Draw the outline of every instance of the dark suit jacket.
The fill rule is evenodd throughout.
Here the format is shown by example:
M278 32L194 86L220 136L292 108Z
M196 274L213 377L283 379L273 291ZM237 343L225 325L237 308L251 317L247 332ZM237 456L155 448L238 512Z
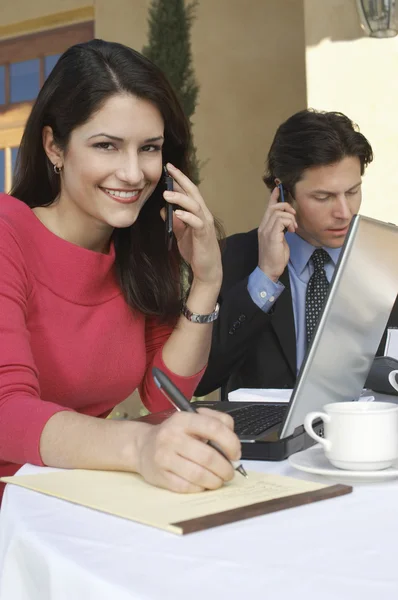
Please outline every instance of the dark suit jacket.
M258 264L258 245L257 228L247 233L236 234L227 238L223 253L223 263L224 277L219 300L220 310L219 318L214 324L212 346L207 369L195 393L198 397L204 395L220 387L224 388L222 395L225 400L227 392L240 387L255 388L293 388L296 380L296 341L293 309L288 270L287 267L279 280L286 286L270 312L265 313L253 302L247 289L248 277ZM398 301L396 301L387 326L398 326ZM383 354L386 335L385 331L377 354Z

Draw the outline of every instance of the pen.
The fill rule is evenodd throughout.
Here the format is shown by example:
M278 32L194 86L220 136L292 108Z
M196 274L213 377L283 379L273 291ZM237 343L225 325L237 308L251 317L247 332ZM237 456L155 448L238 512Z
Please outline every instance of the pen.
M173 227L173 206L168 202L166 202L166 231L168 250L170 250L172 245ZM163 168L164 172L164 179L167 192L168 191L173 191L173 180L168 171L165 165Z
M188 401L186 397L182 393L175 385L160 369L153 367L152 372L155 383L157 386L173 405L177 410L196 413L196 409L194 405ZM220 453L227 461L231 463L235 470L244 476L248 477L243 465L238 461L231 461L220 447L214 442L208 439L207 444Z

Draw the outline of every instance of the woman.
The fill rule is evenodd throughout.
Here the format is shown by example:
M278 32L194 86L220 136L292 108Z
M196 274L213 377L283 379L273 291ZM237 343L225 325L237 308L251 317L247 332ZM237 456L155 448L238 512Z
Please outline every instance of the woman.
M161 426L101 419L138 386L143 401L151 411L170 407L151 377L152 366L159 366L190 398L205 368L211 340L211 323L193 323L190 312L212 316L222 279L220 256L213 220L196 186L186 177L189 141L187 122L172 89L158 68L137 52L118 44L95 40L69 48L60 58L37 98L23 134L12 194L0 196L0 476L14 474L24 462L55 467L120 470L140 473L148 482L184 493L216 488L234 475L231 464L201 440L216 440L230 459L238 459L241 450L230 417L202 409L201 414L176 414ZM164 199L179 206L173 215L176 241L168 253L165 237ZM180 267L185 260L192 268L192 282L181 312ZM164 162L175 181L175 192L165 192L161 175Z

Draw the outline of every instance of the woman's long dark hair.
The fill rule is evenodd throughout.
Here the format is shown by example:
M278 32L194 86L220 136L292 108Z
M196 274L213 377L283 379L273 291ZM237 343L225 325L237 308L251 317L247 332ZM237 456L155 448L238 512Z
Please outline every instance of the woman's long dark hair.
M190 139L189 126L178 99L164 75L152 62L137 52L123 45L96 39L88 42L72 46L62 55L40 91L25 128L18 155L14 183L11 194L31 207L48 206L54 201L60 192L60 177L56 175L43 147L42 132L45 125L52 128L55 142L62 150L66 150L72 131L89 120L92 115L102 107L106 100L116 93L128 93L151 102L157 107L163 118L165 128L163 154L164 163L171 162L189 176L189 157ZM164 203L162 193L164 189L162 178L155 190L143 207L137 220L131 227L114 230L113 237L116 254L116 270L121 288L129 305L147 315L157 315L165 320L175 318L180 309L182 292L180 286L181 274L184 263L175 243L171 251L167 251L165 237L165 225L159 213Z

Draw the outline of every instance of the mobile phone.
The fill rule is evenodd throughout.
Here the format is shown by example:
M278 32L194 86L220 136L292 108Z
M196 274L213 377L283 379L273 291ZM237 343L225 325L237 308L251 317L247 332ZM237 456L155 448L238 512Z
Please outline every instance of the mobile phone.
M171 203L166 202L166 242L168 250L170 250L172 246L173 232L173 207ZM170 175L165 165L163 168L164 174L164 179L165 189L168 191L173 191L174 188L173 183L173 179Z
M285 202L285 197L283 185L281 182L279 185L278 183L279 193L279 202Z

